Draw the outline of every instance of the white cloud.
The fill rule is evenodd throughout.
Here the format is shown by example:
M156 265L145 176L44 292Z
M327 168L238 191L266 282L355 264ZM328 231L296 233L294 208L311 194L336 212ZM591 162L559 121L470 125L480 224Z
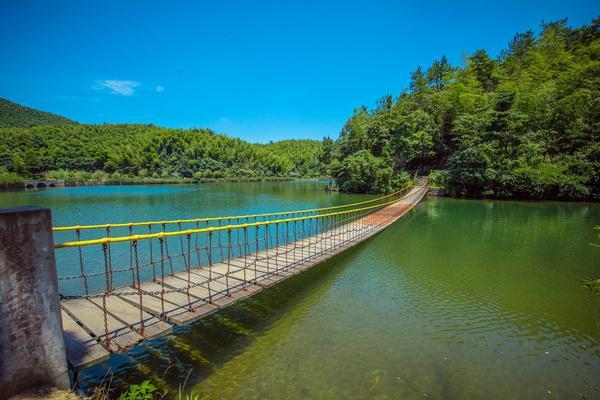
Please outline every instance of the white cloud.
M165 90L165 87L161 86L162 85L157 85L155 89L157 90L155 91L159 93Z
M132 96L135 92L135 88L141 85L141 83L136 81L124 80L105 80L101 81L96 81L96 86L95 84L94 89L103 91L104 90L108 90L112 94L117 94L125 96Z

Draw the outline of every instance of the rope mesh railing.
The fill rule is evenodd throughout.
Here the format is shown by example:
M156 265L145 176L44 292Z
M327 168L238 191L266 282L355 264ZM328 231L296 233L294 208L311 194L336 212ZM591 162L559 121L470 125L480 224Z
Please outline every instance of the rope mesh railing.
M140 311L136 330L143 335L146 311L163 320L175 312L193 311L198 307L209 304L264 281L281 275L326 255L333 254L351 243L361 240L386 226L390 220L397 218L403 208L402 201L409 201L415 194L408 186L399 191L387 196L348 205L269 214L280 218L263 220L251 220L259 215L193 220L194 228L183 229L184 220L146 223L149 233L135 234L133 224L126 225L129 234L124 236L111 236L110 226L103 226L107 235L100 238L59 243L55 245L59 275L59 287L63 301L96 300L104 321L104 332L96 333L97 338L109 349L111 338L107 317L110 313L107 303L108 298L115 295ZM167 224L175 224L178 230L166 231ZM186 302L174 299L176 294L185 295ZM77 239L81 238L81 229L75 229ZM159 306L150 307L146 305L150 300ZM161 227L160 231L152 230L157 224ZM345 209L358 204L363 207ZM211 225L210 221L217 221L217 225Z
M185 219L158 221L135 222L83 225L54 227L53 232L64 232L73 231L80 236L82 231L91 230L105 230L108 234L111 229L120 228L127 228L161 226L165 230L167 225L176 225L180 227L183 224L193 224L206 223L208 227L211 224L221 224L225 221L229 222L233 221L237 224L262 221L272 220L292 215L297 216L305 214L310 215L316 214L373 203L396 197L414 184L414 180L407 185L395 192L376 198L347 204L318 208L307 209L242 215L232 216L209 217L190 219Z

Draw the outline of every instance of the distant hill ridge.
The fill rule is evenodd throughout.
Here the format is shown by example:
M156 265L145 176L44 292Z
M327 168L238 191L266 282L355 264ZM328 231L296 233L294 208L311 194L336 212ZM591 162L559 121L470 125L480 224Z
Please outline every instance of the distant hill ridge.
M37 178L56 179L71 183L94 181L131 182L165 181L178 182L185 180L199 182L214 179L255 179L263 177L316 177L328 174L328 165L322 162L322 142L314 140L294 140L265 144L255 144L216 133L208 129L181 129L163 128L147 124L80 124L60 116L27 108L0 98L0 185L19 183L24 178Z
M78 123L65 117L47 112L41 111L18 104L4 98L0 98L0 127L19 127L24 128L43 125L57 125L76 124Z

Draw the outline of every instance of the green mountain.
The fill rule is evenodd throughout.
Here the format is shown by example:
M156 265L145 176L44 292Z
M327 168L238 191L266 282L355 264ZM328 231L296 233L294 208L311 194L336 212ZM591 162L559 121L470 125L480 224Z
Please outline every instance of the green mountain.
M64 117L50 113L33 109L13 102L3 98L0 98L0 127L30 127L42 125L55 125L75 124L77 123Z
M186 130L163 128L150 125L128 124L112 125L69 124L36 126L28 128L0 127L0 171L13 172L23 177L40 176L68 181L79 181L113 179L145 178L175 180L184 178L197 180L226 178L283 177L313 176L322 174L325 168L318 160L320 142L311 143L307 158L297 159L288 148L292 142L285 146L252 144L242 140L217 134L207 129L190 129ZM69 177L77 171L77 178Z
M166 181L226 179L252 179L268 177L308 177L325 175L329 168L320 160L322 142L310 140L290 140L263 145L249 143L239 139L217 134L209 129L172 129L140 124L104 124L100 125L80 124L63 117L22 106L4 99L0 99L0 186L20 182L23 178L40 177L63 180L69 183L92 181L114 181L131 182L155 180Z

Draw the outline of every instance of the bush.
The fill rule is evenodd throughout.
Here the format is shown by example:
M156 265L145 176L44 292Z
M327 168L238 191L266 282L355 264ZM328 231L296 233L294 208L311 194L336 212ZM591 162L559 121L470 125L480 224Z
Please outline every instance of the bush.
M448 174L446 170L432 170L429 175L429 182L431 187L434 188L445 188L447 183L447 176Z
M13 172L9 172L5 169L0 169L0 187L7 187L19 185L23 183L24 179L17 174Z
M141 384L135 384L131 385L128 389L119 396L118 400L152 400L155 396L156 390L157 392L157 387L148 380L144 380Z

